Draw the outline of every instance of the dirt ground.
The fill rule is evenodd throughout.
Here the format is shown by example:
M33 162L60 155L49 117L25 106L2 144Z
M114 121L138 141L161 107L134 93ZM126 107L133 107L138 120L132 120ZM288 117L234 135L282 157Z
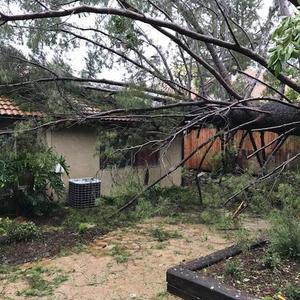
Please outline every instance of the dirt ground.
M167 224L165 219L154 218L133 227L114 231L94 241L85 251L71 255L42 260L34 264L48 268L61 269L68 274L68 279L56 288L52 295L43 297L31 297L17 296L16 292L26 287L26 280L21 279L16 282L0 281L3 299L51 299L60 300L64 299L85 300L125 300L129 299L142 300L172 300L179 299L166 293L166 269L186 260L190 260L230 245L233 241L228 237L210 229L205 225L199 224ZM161 241L153 236L153 230L157 229L174 232L176 237ZM23 264L22 268L30 268L33 264ZM116 256L116 246L119 251ZM117 256L120 256L119 262Z

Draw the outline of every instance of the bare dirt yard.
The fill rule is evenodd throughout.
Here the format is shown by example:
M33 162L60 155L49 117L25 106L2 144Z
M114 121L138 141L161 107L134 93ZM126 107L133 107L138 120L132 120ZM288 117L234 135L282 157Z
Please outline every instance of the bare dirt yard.
M128 228L119 229L97 239L78 253L63 253L51 259L43 259L37 262L29 263L10 269L3 269L0 274L0 299L51 299L59 300L63 299L86 300L125 300L129 299L142 300L169 300L177 298L167 293L165 275L168 268L186 260L190 260L223 248L233 243L233 233L218 232L202 224L189 224L183 223L171 224L167 218L153 218ZM252 222L251 230L260 228L263 224Z

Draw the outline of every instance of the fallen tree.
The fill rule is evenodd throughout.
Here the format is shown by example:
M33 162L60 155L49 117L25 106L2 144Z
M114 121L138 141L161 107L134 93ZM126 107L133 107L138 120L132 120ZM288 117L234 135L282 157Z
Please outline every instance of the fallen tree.
M211 124L219 129L213 139L225 134L230 136L240 129L246 130L250 136L253 131L273 131L280 135L271 143L277 143L271 156L280 148L289 135L300 135L300 115L298 102L300 90L299 75L299 55L300 49L299 36L299 13L296 7L298 1L293 1L279 0L270 5L268 15L262 22L258 14L260 1L227 1L223 3L216 1L155 1L83 1L84 5L77 5L77 1L62 1L58 4L54 1L34 1L29 5L19 4L17 13L9 5L7 10L0 11L1 35L7 39L8 33L16 36L21 33L34 54L28 57L18 55L10 58L23 66L21 80L9 80L3 75L0 87L1 93L9 95L19 94L25 97L39 89L56 87L57 95L68 101L69 95L76 89L81 97L101 99L98 105L111 104L113 108L91 116L78 116L74 114L63 120L50 121L37 127L48 126L58 122L103 119L108 116L150 119L153 125L158 121L159 125L170 122L165 120L172 119L173 123L156 147L160 148L170 143L178 136L189 130ZM63 56L69 49L72 41L75 46L87 44L86 67L81 77L73 74L67 67L61 69L44 59L49 45ZM99 77L102 67L110 68L121 65L127 70L124 81L110 80ZM118 102L124 91L133 93L126 95L139 100L133 106L120 108ZM209 144L209 139L161 177L158 182L180 166L203 146ZM260 97L250 96L258 83L265 87L265 94ZM271 37L271 31L280 16L286 16ZM253 65L257 73L253 77L245 71ZM265 145L258 149L253 141L254 154L264 150ZM93 20L87 26L80 18ZM30 73L28 68L40 70L38 73ZM138 198L134 197L124 208L129 206ZM161 42L155 42L155 37L159 37Z

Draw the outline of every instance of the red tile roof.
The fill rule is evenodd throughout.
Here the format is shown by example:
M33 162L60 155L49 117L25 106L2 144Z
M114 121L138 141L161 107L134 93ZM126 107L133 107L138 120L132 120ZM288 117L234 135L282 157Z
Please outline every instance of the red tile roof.
M17 105L11 101L4 97L1 97L0 95L0 117L3 116L9 116L22 117L26 116L35 117L39 117L43 116L43 113L41 112L30 112L21 110L18 105Z
M41 112L29 112L21 110L18 105L17 105L12 101L2 96L0 96L0 119L2 117L1 116L18 117L40 117L45 116L45 114ZM91 107L86 104L80 103L77 101L74 103L81 107L80 108L81 112L87 115L95 115L100 114L101 110L95 107ZM131 118L114 116L103 116L100 121L113 122L141 122L141 119L137 119L133 120Z

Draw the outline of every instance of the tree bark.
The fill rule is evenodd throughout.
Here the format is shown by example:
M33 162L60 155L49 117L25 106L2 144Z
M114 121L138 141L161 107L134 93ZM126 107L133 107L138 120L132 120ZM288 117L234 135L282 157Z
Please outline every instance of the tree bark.
M254 131L255 129L260 130L266 129L265 130L281 134L295 127L295 130L291 133L294 135L300 135L300 107L289 105L283 102L274 102L270 103L264 104L258 108L262 111L269 112L265 114L254 111L250 111L242 109L234 109L230 110L226 116L227 120L225 121L223 116L218 118L216 116L210 121L215 125L223 127L229 126L229 128L233 128L245 123L256 120L256 121L248 125L242 127L239 129Z

